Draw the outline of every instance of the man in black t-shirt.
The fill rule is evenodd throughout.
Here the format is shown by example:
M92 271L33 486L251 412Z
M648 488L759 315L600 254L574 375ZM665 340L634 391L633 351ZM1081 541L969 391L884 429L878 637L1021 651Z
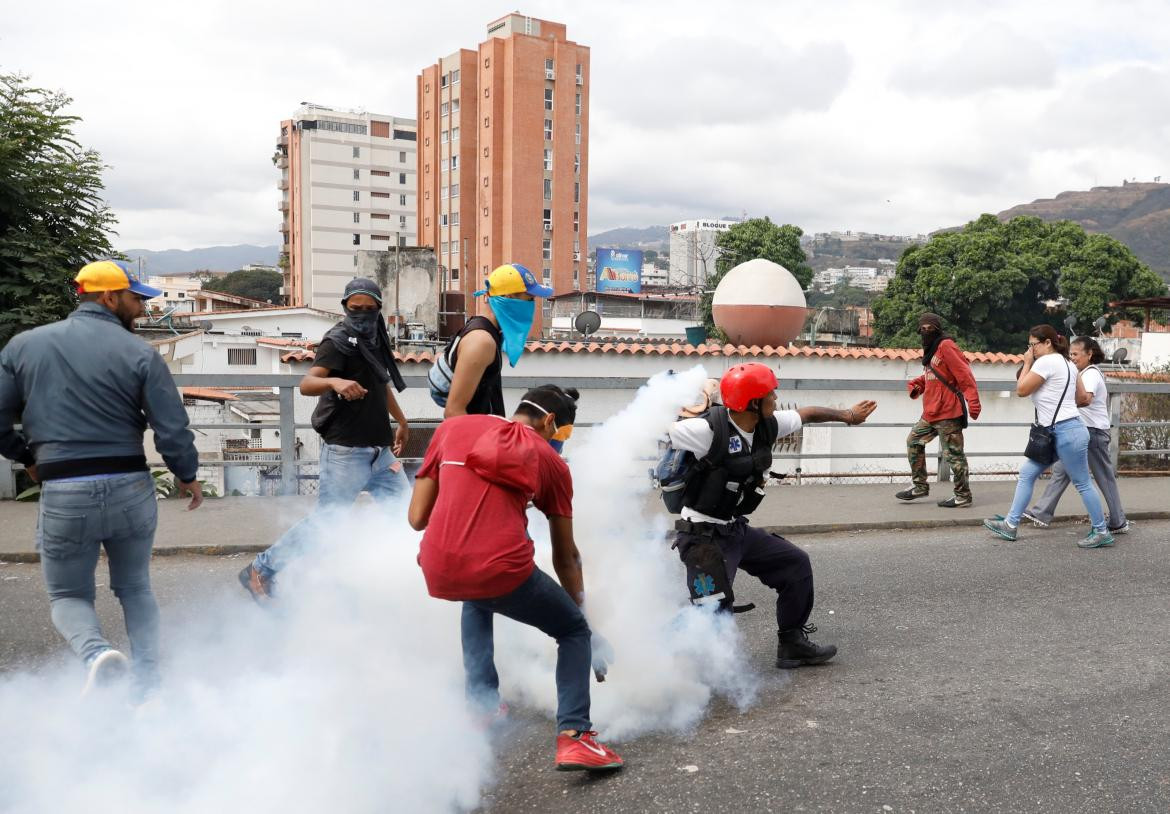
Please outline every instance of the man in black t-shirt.
M274 576L324 528L329 511L350 505L363 490L382 502L408 498L409 484L398 459L409 437L408 423L393 393L406 388L394 362L388 334L381 316L382 292L373 280L358 278L347 284L342 302L347 317L332 328L320 342L312 367L300 383L301 394L320 397L311 422L322 439L319 470L319 500L317 510L288 531L239 574L239 580L258 602L271 598ZM390 416L397 422L397 430L391 427Z

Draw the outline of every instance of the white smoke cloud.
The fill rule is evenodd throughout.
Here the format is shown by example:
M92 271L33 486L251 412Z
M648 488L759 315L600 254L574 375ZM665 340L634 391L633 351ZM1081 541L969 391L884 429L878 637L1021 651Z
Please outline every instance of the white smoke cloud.
M0 682L0 812L93 811L198 813L241 810L290 812L456 811L474 808L493 779L494 761L487 735L470 720L463 698L458 604L429 598L415 560L418 536L405 525L403 505L385 513L360 505L329 523L327 539L281 574L282 600L264 612L250 606L233 584L175 629L166 640L165 685L154 701L135 712L116 697L80 699L76 664L13 675ZM593 719L606 740L618 741L651 731L684 731L696 725L714 694L744 706L752 701L756 687L732 620L686 605L681 565L666 541L665 520L641 518L648 457L656 454L656 440L681 405L692 400L706 374L697 368L677 376L659 375L585 443L569 449L575 482L575 528L584 563L590 620L613 644L618 654L605 683L592 685ZM501 619L496 624L497 661L504 700L549 712L549 765L552 759L555 645L538 631ZM547 524L539 514L532 518L540 566L548 570Z

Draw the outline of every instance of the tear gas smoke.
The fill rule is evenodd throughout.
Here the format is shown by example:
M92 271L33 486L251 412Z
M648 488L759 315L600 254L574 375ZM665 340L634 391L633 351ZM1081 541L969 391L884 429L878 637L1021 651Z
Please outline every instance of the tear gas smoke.
M468 810L478 803L482 788L493 781L493 761L487 737L471 723L463 699L458 604L429 598L415 560L419 536L406 525L404 504L385 512L361 505L327 518L320 545L281 574L282 599L266 610L256 609L233 582L195 613L164 607L164 686L152 702L133 712L115 697L79 699L80 669L74 662L0 679L0 812L116 811L128 814L204 814L209 811L347 812ZM686 605L681 565L666 541L666 518L643 519L647 463L662 432L681 405L692 401L706 375L698 367L681 375L656 375L631 404L569 453L575 480L575 530L584 563L590 622L614 644L618 655L605 684L593 684L593 718L604 737L615 740L649 731L683 730L696 724L714 693L744 705L756 689L731 619ZM500 619L496 623L497 660L504 698L552 712L555 703L553 643L537 631ZM551 573L546 544L537 544L540 565ZM547 537L545 519L534 516L531 529Z

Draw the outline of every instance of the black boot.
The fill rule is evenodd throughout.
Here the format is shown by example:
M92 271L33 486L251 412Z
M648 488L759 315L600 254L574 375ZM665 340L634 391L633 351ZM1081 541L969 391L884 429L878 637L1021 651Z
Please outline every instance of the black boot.
M779 639L776 666L782 669L793 669L801 666L822 664L833 658L838 651L834 645L820 646L809 640L808 634L816 632L817 626L810 624L800 628L779 631Z

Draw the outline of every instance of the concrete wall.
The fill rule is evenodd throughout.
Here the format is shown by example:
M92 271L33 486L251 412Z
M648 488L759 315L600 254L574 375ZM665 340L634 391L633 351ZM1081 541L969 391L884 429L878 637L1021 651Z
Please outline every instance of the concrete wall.
M378 282L383 292L383 314L391 321L397 308L403 325L413 322L422 323L428 333L438 333L438 267L434 250L428 247L408 247L389 251L363 251L358 253L357 276L370 277Z

